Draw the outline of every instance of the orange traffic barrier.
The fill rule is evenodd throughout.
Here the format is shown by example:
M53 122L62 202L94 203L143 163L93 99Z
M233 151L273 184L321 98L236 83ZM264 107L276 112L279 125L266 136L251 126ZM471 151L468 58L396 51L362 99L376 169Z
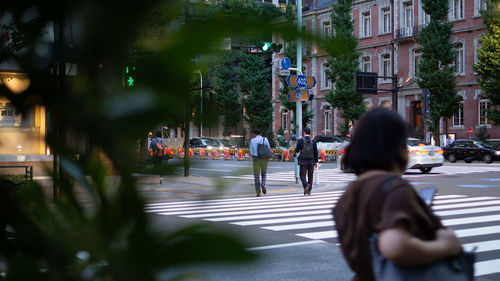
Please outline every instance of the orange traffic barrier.
M243 160L243 150L240 148L238 152L238 160Z
M193 155L192 148L189 148L189 158L192 158Z
M212 151L212 159L215 160L217 159L217 149L214 148Z
M203 148L201 148L200 155L201 159L205 159L205 149Z
M325 153L324 149L321 149L321 155L320 153L321 162L325 162Z
M230 160L229 151L229 149L225 149L225 160Z
M285 155L284 159L285 161L289 161L289 149L286 149L285 151Z

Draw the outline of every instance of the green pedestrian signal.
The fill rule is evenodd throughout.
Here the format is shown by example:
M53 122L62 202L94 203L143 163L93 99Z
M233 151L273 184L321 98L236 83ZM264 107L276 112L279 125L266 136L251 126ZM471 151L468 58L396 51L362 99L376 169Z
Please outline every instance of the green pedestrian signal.
M125 67L124 80L125 82L128 87L132 87L135 86L135 66L127 66Z
M264 46L263 44L262 49L265 52L269 52L267 51L274 52L280 52L280 51L283 46L282 44L278 44L269 42L264 42Z

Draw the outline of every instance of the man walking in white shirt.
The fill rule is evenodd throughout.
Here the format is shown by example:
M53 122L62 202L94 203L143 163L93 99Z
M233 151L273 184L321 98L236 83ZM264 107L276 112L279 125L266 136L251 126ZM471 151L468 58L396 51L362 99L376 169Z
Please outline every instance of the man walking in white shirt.
M265 145L270 148L270 145L267 138L261 136L261 132L260 129L254 129L255 137L251 139L250 144L250 153L253 158L253 167L255 188L257 197L261 197L261 190L263 194L267 194L266 185L266 176L268 160L269 159L261 158L258 153L258 145L261 144Z

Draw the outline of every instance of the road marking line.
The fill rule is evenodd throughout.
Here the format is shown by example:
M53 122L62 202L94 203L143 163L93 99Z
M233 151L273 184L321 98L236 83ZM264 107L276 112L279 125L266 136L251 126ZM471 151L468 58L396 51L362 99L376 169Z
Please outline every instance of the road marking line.
M257 206L277 204L297 202L312 202L333 199L337 199L342 195L338 194L334 194L332 195L323 195L302 197L286 198L266 198L262 200L255 202L249 202L248 200L244 200L235 202L210 202L205 204L201 202L197 204L187 205L181 205L177 206L173 205L169 206L155 206L148 208L148 211L160 212L173 211L191 210L195 210L218 208L234 206Z
M468 229L455 230L455 232L456 236L460 238L467 237L478 236L482 235L495 234L500 232L500 226L489 226L487 227L470 228Z
M292 243L280 244L265 246L249 248L247 250L253 251L262 250L272 249L289 247L300 246L314 244L322 243L326 243L325 241L319 240L309 240L311 241L294 242Z
M242 197L236 198L232 197L228 198L224 198L204 200L198 200L178 202L160 203L151 203L145 206L154 206L163 205L168 206L172 205L185 204L213 202L219 202L240 201L244 200L251 201L258 201L264 199L278 198L282 198L299 197L304 198L303 194L287 194L285 195L273 195L262 198L254 197L256 196L248 197ZM318 192L314 193L315 196L325 195L332 194L339 194L345 191L337 190L338 191Z
M444 205L436 206L432 206L433 211L434 210L451 209L457 209L471 207L500 204L500 200L491 200L487 201L483 201L470 203L456 204Z
M463 209L459 210L443 211L434 212L435 215L443 217L456 215L469 214L476 213L491 212L500 211L500 206L493 206L493 207L473 208Z
M330 209L319 209L321 210L307 211L292 212L278 213L264 214L254 215L232 216L227 217L215 218L206 218L205 220L217 222L226 221L240 220L253 219L261 219L259 218L267 219L271 217L276 217L299 216L304 215L327 214L331 214L332 210Z
M331 230L329 231L313 232L307 233L303 233L297 234L295 235L299 236L315 240L322 239L332 238L336 238L337 236L337 231L335 230Z
M291 222L308 221L319 220L328 219L333 220L333 215L329 214L329 215L304 216L302 217L294 217L278 219L257 220L247 221L232 222L231 224L239 225L243 226L254 225L262 225L271 224L286 223Z
M475 248L476 248L475 252L484 252L491 251L500 250L500 240L489 240L491 241L486 241L471 243L462 245L465 251L471 251Z
M448 226L452 226L468 224L475 223L489 222L500 221L500 215L490 215L488 216L480 216L463 218L453 219L442 220L443 225Z
M500 185L456 185L460 187L477 188L493 188L500 187Z
M305 229L309 228L326 227L332 227L335 225L332 219L328 221L325 221L315 222L296 224L282 225L275 226L261 227L261 228L269 230L278 231L288 230Z
M481 276L495 273L499 273L498 268L500 268L500 259L495 259L493 260L489 260L485 261L475 262L474 266L475 268L475 276Z
M333 208L333 204L324 204L326 205L309 206L297 207L281 208L269 209L257 210L237 211L231 212L213 213L205 214L183 215L180 217L189 218L201 218L221 216L245 215L246 214L255 214L258 210L258 213L269 213L282 212L293 211L308 210L327 209L331 210ZM164 213L159 213L162 214Z
M240 211L251 210L251 212L265 212L278 212L287 210L288 209L283 207L289 207L312 206L310 207L318 206L322 206L322 208L332 208L337 201L337 199L330 199L326 200L322 200L317 202L308 202L296 203L282 204L277 207L272 208L268 209L261 209L264 207L260 206L236 207L216 209L214 210L201 210L165 212L161 212L160 214L165 215L176 215L199 214L203 214L207 216L223 216L229 214L228 212Z
M500 199L497 197L468 197L466 198L453 199L445 200L437 200L433 201L433 204L445 204L454 203L467 202L474 201L485 200Z

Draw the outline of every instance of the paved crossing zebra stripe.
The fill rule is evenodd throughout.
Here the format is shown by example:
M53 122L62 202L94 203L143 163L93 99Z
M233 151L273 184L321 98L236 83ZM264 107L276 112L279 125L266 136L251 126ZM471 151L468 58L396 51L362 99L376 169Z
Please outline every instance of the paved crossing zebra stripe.
M257 214L249 215L233 216L213 218L206 218L205 220L216 222L220 222L238 220L264 219L280 217L299 216L308 215L327 214L331 214L332 210L330 209L318 209L320 210L306 211L289 212L279 213L273 213ZM255 222L261 222L259 221L253 221ZM247 221L251 223L252 221ZM234 222L237 223L239 222ZM251 225L253 224L248 224Z
M489 240L491 241L486 241L473 243L465 244L463 246L464 250L469 251L475 250L476 253L483 252L498 250L500 250L500 240Z
M500 264L500 259L496 259L492 260L489 260L476 262L474 265L475 270L474 275L476 276L480 276L497 273L499 272Z
M328 215L319 215L309 216L293 217L278 219L274 219L258 220L248 221L232 222L232 224L245 226L250 225L260 225L275 224L292 222L307 221L322 220L320 219L332 220L334 215L330 214Z
M460 215L467 214L491 212L500 211L500 206L494 206L492 207L472 208L458 210L444 211L438 211L433 213L437 215L438 216L444 217L447 216Z

